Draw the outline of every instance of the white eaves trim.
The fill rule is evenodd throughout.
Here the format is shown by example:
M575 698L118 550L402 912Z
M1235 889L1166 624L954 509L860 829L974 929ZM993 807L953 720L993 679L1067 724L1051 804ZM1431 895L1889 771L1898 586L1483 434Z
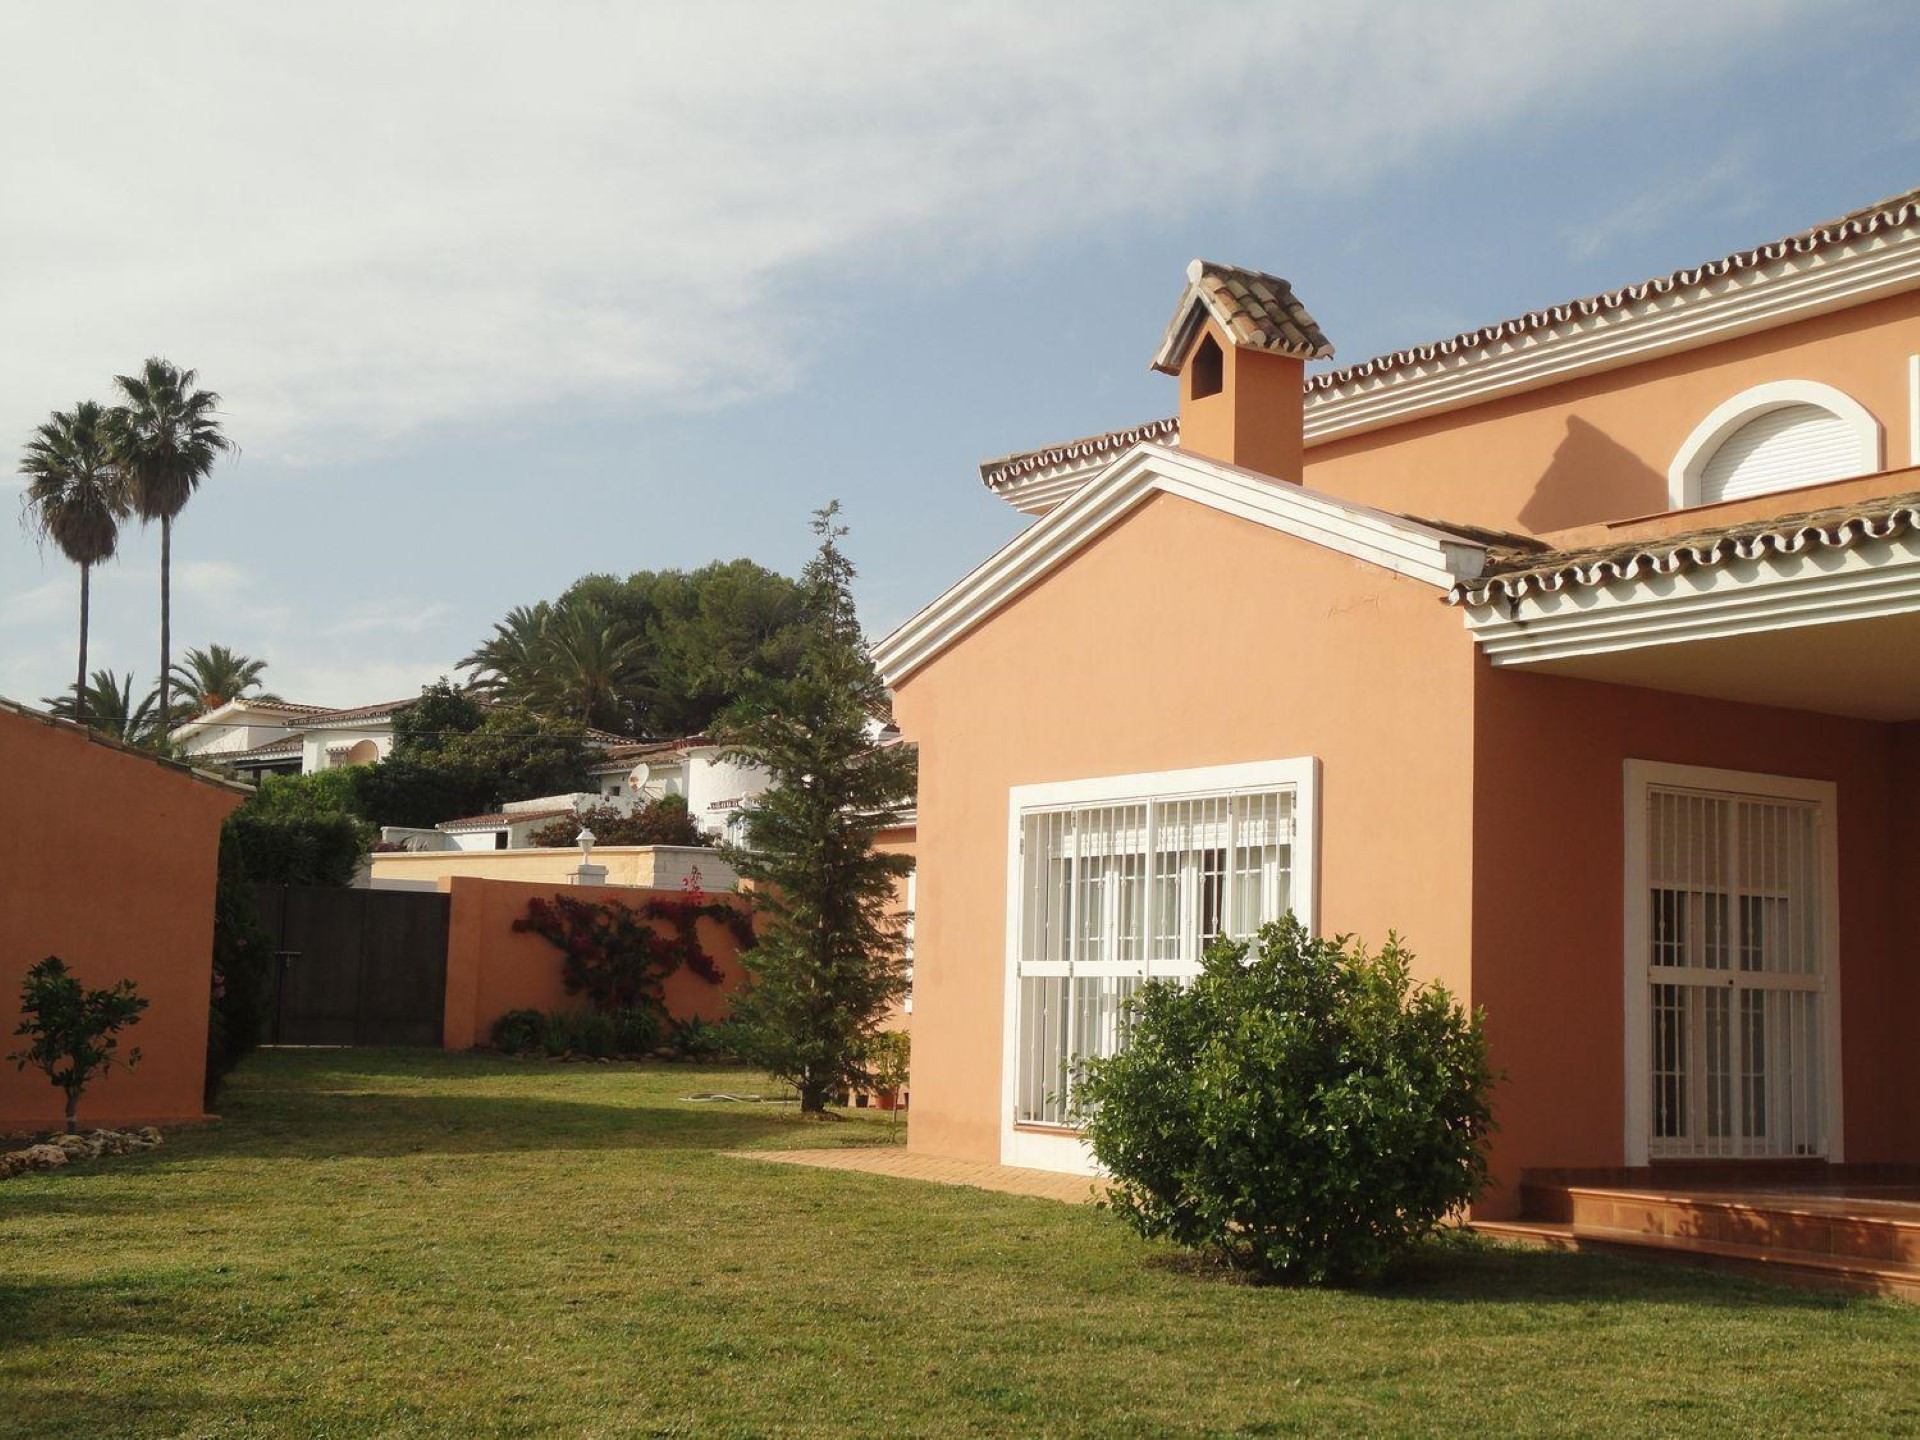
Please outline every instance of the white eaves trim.
M1479 576L1487 557L1484 545L1396 515L1336 499L1284 481L1151 443L1139 444L875 646L874 659L887 683L896 684L1084 548L1118 520L1156 494L1171 494L1444 589Z
M1920 612L1920 537L1908 530L1894 537L1863 541L1846 548L1768 555L1715 566L1532 594L1515 601L1496 594L1466 609L1466 626L1494 666L1509 667L1679 643Z
M1420 415L1439 413L1720 341L1874 300L1920 286L1920 222L1912 222L1806 253L1793 254L1744 270L1707 279L1688 289L1653 295L1617 310L1575 318L1532 333L1355 378L1334 388L1308 392L1304 406L1304 435L1307 445L1376 429Z

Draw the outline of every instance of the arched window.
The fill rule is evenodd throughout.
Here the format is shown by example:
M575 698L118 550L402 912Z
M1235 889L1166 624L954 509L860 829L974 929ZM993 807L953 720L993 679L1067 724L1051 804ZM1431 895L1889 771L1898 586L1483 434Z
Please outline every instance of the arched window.
M1701 422L1678 452L1669 473L1670 504L1676 509L1777 492L1883 469L1881 425L1865 408L1838 389L1811 381L1783 381L1755 387L1727 401Z

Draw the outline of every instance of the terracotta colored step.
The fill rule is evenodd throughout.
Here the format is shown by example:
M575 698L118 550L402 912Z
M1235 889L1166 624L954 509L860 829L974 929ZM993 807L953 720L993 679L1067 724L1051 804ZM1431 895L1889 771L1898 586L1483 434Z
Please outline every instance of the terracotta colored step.
M1836 1257L1756 1250L1750 1247L1690 1239L1625 1238L1576 1232L1573 1226L1561 1221L1472 1221L1472 1230L1502 1240L1564 1250L1609 1254L1637 1260L1689 1264L1800 1287L1892 1296L1920 1302L1920 1265L1866 1263Z
M1858 1262L1870 1268L1920 1266L1920 1206L1838 1198L1665 1192L1568 1187L1565 1215L1579 1236L1655 1245L1717 1246L1731 1249Z

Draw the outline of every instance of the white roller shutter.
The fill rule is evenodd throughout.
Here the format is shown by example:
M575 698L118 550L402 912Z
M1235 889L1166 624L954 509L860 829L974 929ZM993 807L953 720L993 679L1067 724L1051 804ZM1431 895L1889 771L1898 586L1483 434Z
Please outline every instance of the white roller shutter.
M1842 418L1817 405L1802 403L1771 410L1747 422L1725 439L1700 471L1700 505L1774 492L1864 473L1873 468L1870 459L1862 455L1856 431Z

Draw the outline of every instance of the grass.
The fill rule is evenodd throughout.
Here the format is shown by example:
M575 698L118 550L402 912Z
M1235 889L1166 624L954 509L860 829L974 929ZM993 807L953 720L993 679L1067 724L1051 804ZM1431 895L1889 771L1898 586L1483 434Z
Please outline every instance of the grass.
M1313 1292L1235 1285L1135 1239L1090 1207L726 1158L720 1150L886 1141L885 1120L861 1113L842 1126L806 1126L775 1106L685 1103L692 1091L757 1087L752 1076L666 1066L568 1066L424 1052L287 1051L257 1055L234 1079L222 1125L175 1131L164 1149L0 1184L0 1432L10 1435L1085 1434L1819 1433L1920 1431L1920 1306L1787 1290L1671 1267L1512 1249L1466 1239L1433 1248L1389 1289Z

